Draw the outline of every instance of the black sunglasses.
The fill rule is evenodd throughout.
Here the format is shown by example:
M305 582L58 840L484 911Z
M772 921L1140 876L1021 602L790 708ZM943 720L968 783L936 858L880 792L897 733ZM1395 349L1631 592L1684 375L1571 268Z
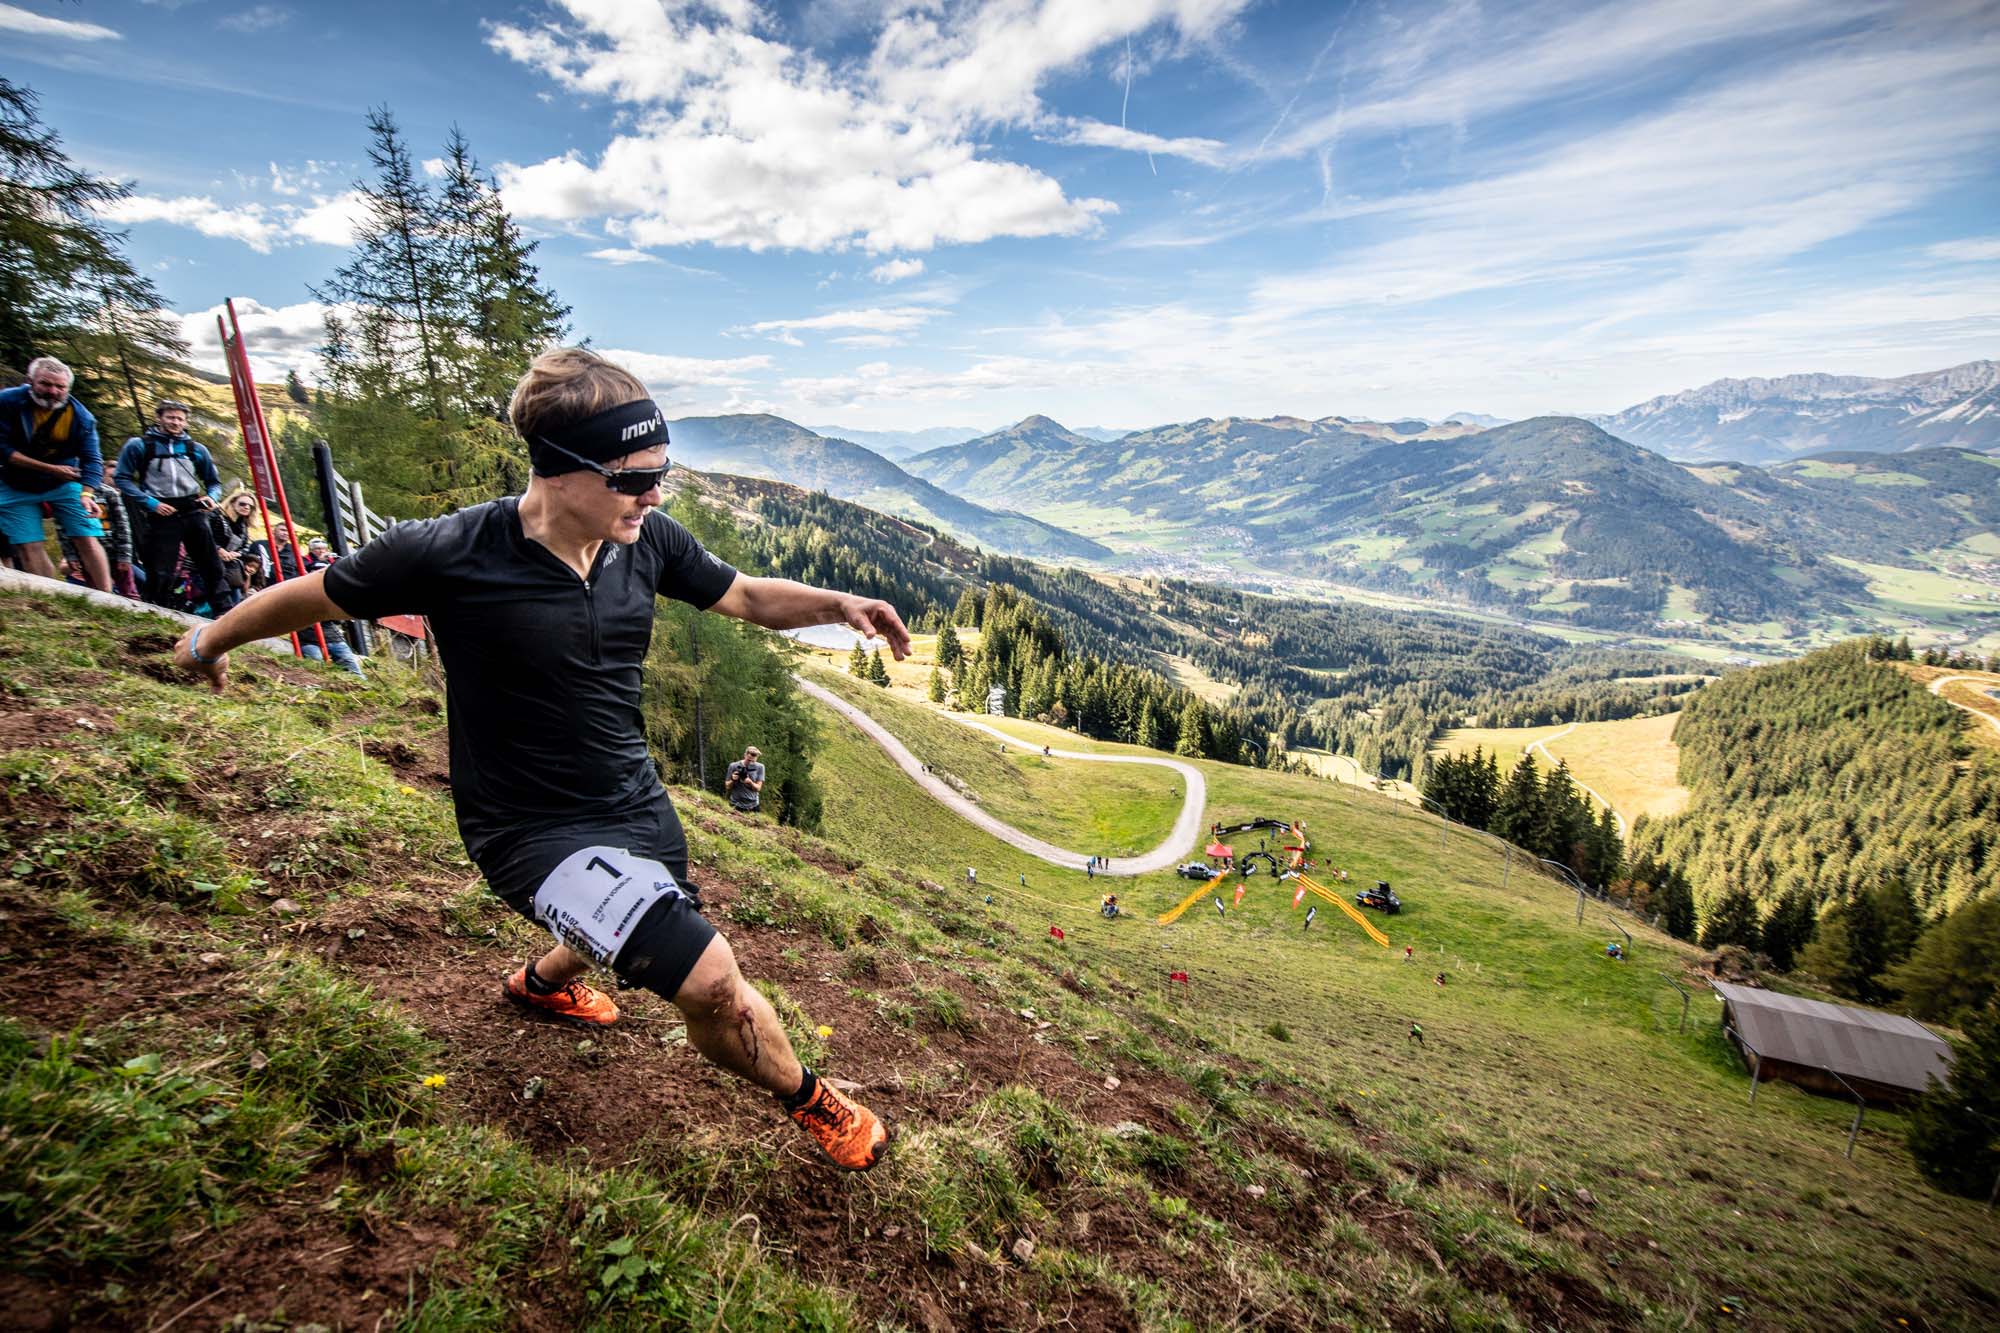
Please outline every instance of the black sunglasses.
M629 497L643 496L660 485L671 464L669 459L656 469L627 469L611 470L562 447L543 437L538 437L544 446L562 454L602 476L608 489Z

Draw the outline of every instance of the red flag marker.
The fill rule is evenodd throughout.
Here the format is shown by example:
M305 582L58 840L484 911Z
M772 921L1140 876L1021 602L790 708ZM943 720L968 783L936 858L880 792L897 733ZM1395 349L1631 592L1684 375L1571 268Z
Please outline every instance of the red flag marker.
M1306 892L1305 888L1302 883L1295 893L1293 904L1295 909L1301 905Z
M1170 982L1179 982L1183 984L1189 984L1189 974L1185 971L1172 971L1169 975Z
M1233 906L1239 906L1244 895L1247 885L1243 883L1239 883L1235 891L1234 897Z
M1067 939L1065 934L1061 928L1052 925L1049 930L1050 936L1058 941Z

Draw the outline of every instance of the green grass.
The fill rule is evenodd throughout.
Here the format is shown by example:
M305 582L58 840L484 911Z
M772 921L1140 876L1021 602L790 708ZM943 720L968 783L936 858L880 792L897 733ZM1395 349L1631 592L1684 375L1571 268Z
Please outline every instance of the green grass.
M1749 1108L1745 1072L1717 1029L1713 1005L1698 1001L1686 1034L1675 1032L1680 1002L1658 973L1679 970L1686 948L1627 919L1639 945L1632 965L1604 960L1603 941L1617 935L1593 904L1578 928L1573 893L1502 862L1485 843L1452 833L1441 849L1435 825L1383 799L1316 781L1201 762L1209 776L1211 817L1305 817L1322 863L1346 867L1355 882L1390 878L1407 910L1381 922L1396 948L1382 951L1329 909L1306 934L1286 892L1255 878L1242 906L1221 919L1205 901L1170 929L1149 919L1191 887L1167 874L1139 878L1123 891L1139 916L1109 924L1090 914L1094 886L1055 876L936 810L852 730L837 735L823 761L856 795L828 800L833 835L882 847L952 886L971 911L981 906L954 878L976 863L994 915L1034 939L1055 923L1067 932L1062 952L1150 991L1170 964L1191 970L1196 983L1174 998L1176 1019L1239 1051L1313 1079L1371 1130L1396 1134L1402 1157L1446 1172L1471 1194L1505 1201L1498 1215L1416 1191L1412 1200L1439 1215L1461 1207L1519 1235L1581 1216L1644 1297L1651 1322L1706 1318L1717 1296L1745 1297L1761 1319L1815 1322L1789 1295L1807 1289L1848 1319L1963 1319L1997 1297L1981 1267L1993 1253L1977 1209L1923 1187L1901 1145L1899 1116L1871 1112L1852 1163L1840 1157L1848 1109L1784 1086L1767 1087ZM1054 730L1012 720L1004 728L1032 743ZM1411 1020L1424 1024L1427 1048L1409 1051L1404 1033ZM1898 1262L1896 1243L1926 1254L1923 1264ZM1598 1201L1586 1214L1574 1194L1581 1187ZM1416 965L1400 962L1405 942L1417 948Z
M925 763L966 783L982 807L1002 820L1056 846L1088 854L1124 856L1152 850L1170 832L1182 802L1171 793L1179 781L1169 770L1123 765L1094 765L1041 756L1037 749L1010 747L1003 756L1000 743L927 707L899 699L887 691L858 682L843 673L819 672L812 677L882 722Z
M1150 919L1189 887L1164 873L1119 886L1138 915L1109 923L1092 910L1101 886L1019 855L943 812L844 721L825 719L826 841L731 818L710 798L678 792L703 881L729 885L732 935L819 967L758 979L829 1073L937 1094L882 1168L857 1181L799 1166L792 1132L747 1092L741 1117L673 1126L672 1154L602 1154L509 1136L509 1108L460 1101L459 1087L497 1064L518 1089L508 1017L482 1042L442 1039L325 949L353 922L397 921L398 949L501 966L538 936L472 891L445 802L359 749L371 738L434 745L440 725L419 682L385 665L368 685L251 662L221 700L134 673L158 627L114 615L0 597L0 691L44 717L96 719L41 734L0 762L0 897L15 974L62 965L94 978L123 1016L50 1026L19 1015L0 1027L0 1219L15 1242L0 1264L83 1300L78 1323L136 1328L165 1322L216 1280L247 1223L327 1249L426 1220L448 1222L457 1244L420 1252L364 1322L385 1328L876 1327L860 1302L931 1279L946 1323L999 1319L981 1300L1013 1290L1035 1311L1107 1309L1144 1327L1705 1325L1728 1298L1769 1326L1990 1324L1997 1252L1985 1213L1922 1185L1901 1145L1897 1117L1872 1113L1852 1163L1840 1156L1848 1109L1775 1085L1745 1106L1746 1078L1704 1007L1677 1033L1678 1000L1660 978L1686 951L1641 927L1633 965L1603 960L1604 923L1575 924L1573 897L1389 800L1316 780L1207 763L1211 818L1305 818L1324 867L1393 880L1409 910L1379 922L1399 947L1383 951L1330 907L1307 932L1284 889L1260 878L1225 918L1205 905L1168 929ZM768 1233L800 1215L863 1254L831 1280L800 1276L800 1244ZM665 1081L705 1079L660 1027L640 1025L624 1060ZM865 1244L889 1225L922 1238L924 1261L878 1273ZM1031 722L1005 721L1023 743L1120 752ZM1112 1072L1152 1101L1141 1124L1097 1089ZM816 1032L829 994L862 999L831 1038ZM864 1062L850 1054L892 1034L919 1054ZM270 911L269 889L299 900L301 936ZM191 1295L173 1265L217 1254ZM1038 1046L1072 1061L1057 1078L1028 1065ZM1026 1266L991 1258L1025 1235L1038 1243ZM198 813L212 842L161 836Z

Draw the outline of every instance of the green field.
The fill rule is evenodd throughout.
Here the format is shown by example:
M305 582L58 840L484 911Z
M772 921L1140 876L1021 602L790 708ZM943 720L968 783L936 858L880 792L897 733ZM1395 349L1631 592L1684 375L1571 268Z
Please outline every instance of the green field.
M1171 830L1182 804L1171 792L1176 780L1168 770L1126 765L1087 765L1057 758L1044 758L1032 748L1015 747L1001 754L1001 744L935 711L839 673L818 669L810 677L881 721L923 762L962 781L984 809L1004 821L1052 844L1088 855L1128 856L1153 850Z
M803 1050L898 1124L896 1152L865 1178L831 1174L762 1097L728 1084L694 1058L672 1008L642 992L620 992L629 1022L591 1035L528 1020L499 1002L497 980L548 939L495 904L466 865L439 780L444 719L423 680L383 662L365 685L329 668L241 655L220 699L172 682L161 622L38 597L0 595L0 947L8 981L0 1039L0 1209L12 1238L0 1266L14 1309L79 1327L483 1329L493 1327L841 1329L1069 1326L1150 1328L1990 1327L2000 1309L2000 1249L1983 1208L1930 1191L1912 1171L1897 1115L1871 1112L1851 1162L1841 1154L1850 1108L1776 1083L1746 1106L1747 1076L1699 997L1687 1032L1662 972L1690 980L1691 951L1633 922L1634 963L1602 957L1614 928L1560 887L1392 800L1317 780L1204 762L1212 817L1304 819L1321 872L1391 880L1408 905L1382 950L1327 904L1309 931L1285 887L1257 877L1225 917L1204 900L1170 929L1152 919L1191 888L1165 872L1120 886L1135 915L1107 922L1092 909L1104 885L1021 856L941 810L848 723L828 713L815 769L827 793L823 838L730 814L715 797L676 788L706 905ZM1100 812L1088 804L1039 811L1051 841L1087 839ZM891 725L957 756L912 710L883 704ZM1011 734L1103 749L1036 723L1006 722Z
M1641 815L1665 816L1682 812L1690 796L1678 780L1678 750L1671 739L1678 712L1651 717L1526 728L1461 728L1448 733L1438 748L1453 754L1464 754L1477 747L1497 756L1504 774L1530 745L1541 741L1536 760L1545 773L1555 760L1566 760L1574 777L1612 806L1628 828Z
M1894 1114L1871 1113L1853 1163L1840 1154L1849 1110L1784 1086L1766 1088L1749 1108L1744 1070L1716 1029L1712 1003L1697 1002L1688 1033L1675 1032L1679 1002L1657 973L1680 970L1690 950L1640 926L1638 966L1619 968L1599 955L1611 927L1596 916L1577 928L1574 896L1551 882L1511 872L1487 844L1453 833L1441 848L1435 824L1389 800L1316 781L1208 763L1212 818L1254 814L1306 819L1323 866L1343 866L1355 881L1390 878L1409 906L1383 923L1396 948L1385 952L1327 910L1307 934L1283 889L1255 878L1241 908L1220 919L1205 899L1170 929L1152 925L1151 915L1186 896L1189 885L1163 872L1131 883L1139 920L1106 924L1088 914L1094 887L1041 866L966 828L924 827L922 798L850 727L833 731L827 769L862 777L828 811L834 836L886 846L946 882L974 863L996 898L995 914L1031 939L1060 924L1072 953L1087 950L1097 966L1134 981L1185 964L1200 978L1183 1018L1261 1059L1311 1069L1374 1130L1388 1129L1417 1176L1436 1168L1458 1189L1519 1209L1588 1190L1600 1201L1574 1233L1599 1280L1650 1307L1640 1323L1712 1323L1719 1303L1746 1302L1755 1323L1817 1327L1834 1308L1841 1323L1978 1322L1972 1311L1901 1313L1920 1291L1968 1283L1993 1300L1983 1265L1992 1242L1977 1208L1930 1193L1913 1175ZM1411 1052L1402 1031L1413 1018L1425 1025L1427 1049ZM1016 721L1005 728L1031 742L1054 730ZM1896 1245L1922 1248L1925 1263L1897 1262ZM1405 942L1417 946L1420 966L1399 962ZM1290 1032L1283 1042L1262 1030L1276 1020ZM1794 1305L1792 1292L1814 1291L1811 1307ZM1452 980L1442 991L1430 979L1442 968Z

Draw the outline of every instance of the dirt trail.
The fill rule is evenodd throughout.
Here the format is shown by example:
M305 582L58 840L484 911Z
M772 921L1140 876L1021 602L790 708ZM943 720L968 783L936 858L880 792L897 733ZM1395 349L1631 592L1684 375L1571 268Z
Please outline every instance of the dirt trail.
M906 746L865 712L825 688L796 676L802 690L848 719L881 748L923 790L965 820L1020 850L1061 868L1076 869L1088 858L1086 853L1058 848L995 818L928 771ZM1050 750L1050 756L1086 762L1149 765L1172 769L1186 784L1182 809L1168 837L1152 851L1137 857L1110 858L1106 874L1139 875L1173 867L1200 839L1206 802L1205 778L1196 767L1178 761L1137 756L1107 755L1066 750ZM1030 751L1032 745L976 720L945 714L959 723Z
M1969 683L1981 685L1991 685L1990 677L1955 674L1940 677L1932 681L1928 687L1930 692L1956 707L1981 719L1996 730L2000 732L2000 718L1981 710L1958 703L1943 694L1944 687L1953 683Z
M1577 786L1611 813L1621 840L1627 833L1625 820L1606 798L1594 789L1576 779L1573 771L1571 777ZM1525 749L1530 752L1540 749L1553 768L1559 760L1547 747L1548 743L1560 740L1576 727L1577 723L1571 723L1552 736L1531 742Z

